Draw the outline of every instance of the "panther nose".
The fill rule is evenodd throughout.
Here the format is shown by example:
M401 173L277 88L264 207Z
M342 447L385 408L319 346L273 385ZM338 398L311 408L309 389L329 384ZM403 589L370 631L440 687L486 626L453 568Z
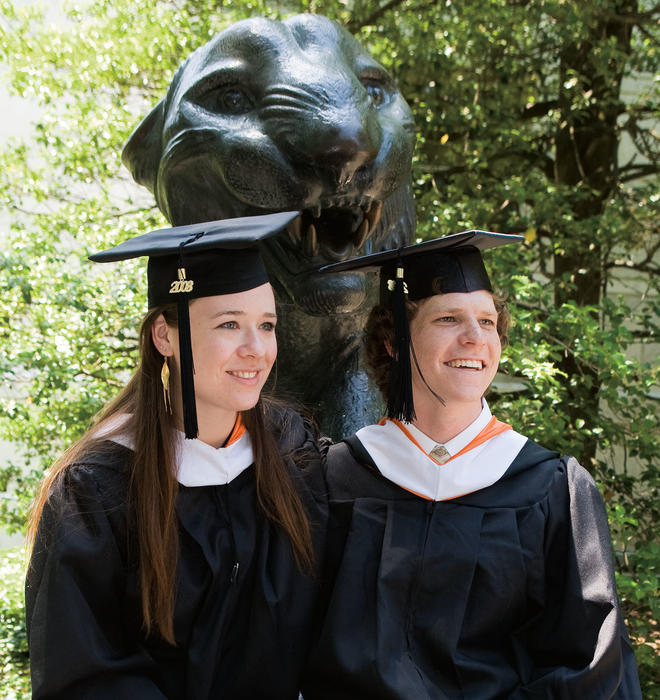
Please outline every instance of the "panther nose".
M330 178L332 186L345 187L351 183L357 171L362 167L374 161L378 154L378 135L371 132L376 131L363 124L339 124L335 123L316 134L316 138L311 141L312 149L310 155L316 168Z

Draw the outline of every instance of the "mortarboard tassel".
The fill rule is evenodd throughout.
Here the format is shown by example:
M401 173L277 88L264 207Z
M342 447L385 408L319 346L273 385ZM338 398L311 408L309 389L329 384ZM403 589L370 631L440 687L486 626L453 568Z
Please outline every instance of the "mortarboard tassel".
M408 422L412 422L415 418L412 388L412 376L410 358L410 332L406 309L406 290L403 276L404 270L400 261L397 265L395 279L393 283L391 301L394 331L394 344L390 366L390 382L388 397L387 416Z
M181 294L177 300L178 314L179 345L180 357L182 403L185 438L194 440L198 434L198 428L194 387L194 367L192 353L190 330L189 303L188 294Z
M178 274L179 282L184 284L178 295L177 303L178 315L179 345L181 372L181 382L182 408L184 424L184 431L186 439L195 439L198 435L198 427L194 386L194 364L192 351L190 325L188 284L193 288L194 282L186 279L186 271L184 265L184 254L185 246L190 245L203 236L203 232L198 231L179 244L179 265Z

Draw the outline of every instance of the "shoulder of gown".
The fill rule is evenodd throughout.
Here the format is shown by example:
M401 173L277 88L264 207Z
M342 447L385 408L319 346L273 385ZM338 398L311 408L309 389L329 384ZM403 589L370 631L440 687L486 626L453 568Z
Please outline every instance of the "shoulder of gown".
M129 475L129 461L133 452L129 449L113 442L106 441L97 445L89 452L83 455L61 472L51 487L43 512L35 548L48 546L53 535L67 519L80 518L94 532L94 520L101 512L115 526L121 530L121 535L125 534L126 501Z
M127 465L131 451L113 443L103 443L67 468L55 482L43 511L27 574L25 592L27 629L30 648L33 699L40 700L66 698L70 700L110 700L117 697L138 697L151 700L164 700L164 696L155 681L156 669L153 661L135 641L126 639L126 625L139 629L140 621L132 618L135 607L126 600L127 580L132 576L129 558L125 500L127 485Z
M317 427L311 418L303 415L292 408L278 404L267 404L266 411L268 426L272 430L280 451L284 455L291 455L308 453L315 454L319 452L319 435Z
M320 436L316 425L312 419L291 408L277 404L269 404L267 408L268 424L273 433L295 487L301 496L306 492L312 495L318 506L327 503L327 487L323 470L328 445L328 441Z

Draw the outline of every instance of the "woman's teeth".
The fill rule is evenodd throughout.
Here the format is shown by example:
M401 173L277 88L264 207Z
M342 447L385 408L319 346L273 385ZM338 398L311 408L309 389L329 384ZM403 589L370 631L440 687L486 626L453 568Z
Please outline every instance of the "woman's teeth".
M448 366L457 368L460 367L464 367L478 369L482 369L483 365L482 361L476 360L453 360L446 363Z
M230 371L229 373L240 378L250 379L253 378L257 375L257 371Z

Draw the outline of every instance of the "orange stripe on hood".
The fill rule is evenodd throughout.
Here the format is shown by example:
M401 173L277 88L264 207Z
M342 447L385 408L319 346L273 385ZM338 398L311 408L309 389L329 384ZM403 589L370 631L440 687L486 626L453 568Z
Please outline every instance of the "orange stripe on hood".
M245 433L246 431L245 425L243 424L242 417L240 413L238 413L237 418L231 433L227 441L224 445L224 447L228 447L239 440Z
M387 420L391 420L406 436L412 443L438 465L443 466L452 460L466 453L499 434L511 429L510 425L498 420L493 416L489 422L472 441L456 454L451 457L444 462L440 463L428 454L421 446L414 437L407 429L404 424L397 419L382 418L378 425L384 425Z

